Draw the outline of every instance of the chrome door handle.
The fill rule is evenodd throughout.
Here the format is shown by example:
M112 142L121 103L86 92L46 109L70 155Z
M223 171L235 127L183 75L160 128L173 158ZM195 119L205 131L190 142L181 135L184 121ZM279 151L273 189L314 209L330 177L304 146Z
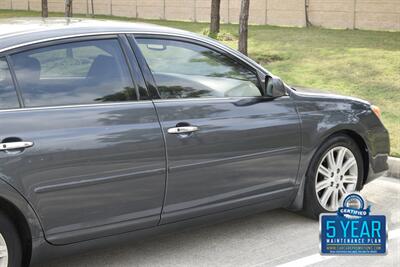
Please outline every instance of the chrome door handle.
M191 133L199 130L200 129L196 126L180 126L182 127L177 127L169 128L168 131L169 134L180 134Z
M34 144L33 142L23 141L18 141L18 142L0 143L0 151L12 150L19 149L23 149L28 148L33 146Z

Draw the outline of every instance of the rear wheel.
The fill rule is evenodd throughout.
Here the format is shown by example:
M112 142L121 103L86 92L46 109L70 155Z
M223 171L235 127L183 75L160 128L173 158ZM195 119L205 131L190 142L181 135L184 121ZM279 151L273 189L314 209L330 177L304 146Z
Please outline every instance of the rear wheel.
M363 159L358 145L349 137L345 135L338 135L331 138L320 147L310 165L307 174L305 197L305 211L310 217L317 218L320 213L329 212L335 212L341 204L344 197L348 193L353 192L361 188L363 173Z
M7 216L0 211L0 267L20 267L22 264L22 252L20 240L17 230Z

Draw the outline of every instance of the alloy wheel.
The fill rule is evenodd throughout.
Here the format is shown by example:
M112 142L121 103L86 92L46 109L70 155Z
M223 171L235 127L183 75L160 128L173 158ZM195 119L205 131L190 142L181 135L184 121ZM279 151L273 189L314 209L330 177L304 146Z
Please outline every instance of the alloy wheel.
M358 168L356 159L353 153L348 148L341 146L337 146L326 152L321 161L318 168L315 179L315 190L319 203L325 210L332 211L336 211L345 195L356 190L358 179Z
M1 234L0 235L0 267L7 267L8 265L8 253L7 246L5 240Z

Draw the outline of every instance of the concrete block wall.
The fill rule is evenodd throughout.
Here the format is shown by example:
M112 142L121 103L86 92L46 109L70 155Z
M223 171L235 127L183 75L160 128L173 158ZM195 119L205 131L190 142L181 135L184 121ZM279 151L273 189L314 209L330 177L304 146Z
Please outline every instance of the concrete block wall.
M164 12L165 7L164 2L163 0L137 0L136 3L137 12L137 16L138 18L159 19L165 19Z
M210 17L211 7L210 9L211 4L211 1L209 0L196 0L196 20L199 21L209 21ZM222 3L221 6L222 8Z
M308 3L308 14L310 22L314 25L329 28L360 29L387 30L400 30L400 0L251 0L249 23L254 24L263 24L289 26L298 26L302 27L306 25L305 13L306 9L306 3ZM93 0L95 14L122 16L136 18L193 21L200 21L205 22L209 21L211 0ZM221 0L221 22L226 23L238 23L241 0ZM0 9L33 10L40 10L42 0L0 0ZM91 13L91 0L74 0L73 7L74 13ZM64 0L48 0L50 11L64 12Z
M330 28L366 29L383 30L400 30L400 0L334 0L330 1L324 0L311 0L309 6L310 21L315 25Z
M87 5L89 2L87 4L86 0L73 0L73 13L86 13L88 9L90 12L89 5Z
M12 9L12 5L11 0L0 0L0 9Z
M137 0L113 0L112 3L112 15L116 16L131 17L136 17L137 15L137 7L136 9L137 4Z
M66 11L65 10L65 8L64 1L52 0L48 0L48 7L49 11L62 12Z
M40 11L41 9L41 0L29 0L28 2L29 6L29 10L31 10Z
M389 29L396 30L400 30L400 0L357 0L356 11L355 27L361 29L368 29L385 30Z
M309 15L310 21L313 25L325 27L344 28L353 28L355 20L354 19L354 10L356 1L342 0L331 1L321 0L314 0L309 2Z
M165 19L170 20L177 20L192 21L196 21L196 14L195 10L196 6L196 1L194 0L165 0Z
M28 10L28 0L21 0L17 1L6 1L11 3L12 9L17 10ZM1 3L2 0L0 0Z
M305 0L284 0L286 1L278 0L267 0L267 24L275 25L296 26L306 26L305 13Z

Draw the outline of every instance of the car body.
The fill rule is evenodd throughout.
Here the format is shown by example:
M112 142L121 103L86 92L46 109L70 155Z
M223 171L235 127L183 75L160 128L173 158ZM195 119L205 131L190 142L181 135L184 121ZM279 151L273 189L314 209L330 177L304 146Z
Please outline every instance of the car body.
M285 92L279 96L265 95L266 79L275 77L249 58L211 39L184 31L146 24L78 19L20 19L2 21L0 32L0 59L9 70L11 91L15 90L15 107L0 108L1 144L16 143L24 147L0 150L0 207L8 211L24 240L26 260L32 263L89 248L185 227L279 207L301 210L303 206L305 177L311 161L317 150L331 136L339 133L348 135L359 146L363 159L363 185L382 174L388 167L389 142L388 133L368 102L348 97L297 90L282 83ZM217 53L218 60L211 64L202 58L184 62L199 67L199 73L188 78L186 65L174 74L176 66L162 64L178 54L173 51L162 58L155 56L147 60L147 54L163 53L169 45L178 51L194 46L191 56ZM123 63L117 71L127 79L120 81L124 91L108 95L92 96L93 87L104 91L116 68L116 59ZM207 76L201 75L209 69L219 72L225 63L238 69L235 78L221 78L219 73ZM53 72L64 72L55 65L65 62L65 72L73 73L61 78ZM86 77L81 77L79 71L84 67ZM260 88L260 96L253 94L256 87ZM78 68L70 68L67 62L73 62ZM243 96L243 88L250 92L250 96ZM196 86L202 88L200 93L191 89ZM153 66L165 71L152 71ZM113 62L108 54L115 55ZM207 88L216 89L210 93Z

